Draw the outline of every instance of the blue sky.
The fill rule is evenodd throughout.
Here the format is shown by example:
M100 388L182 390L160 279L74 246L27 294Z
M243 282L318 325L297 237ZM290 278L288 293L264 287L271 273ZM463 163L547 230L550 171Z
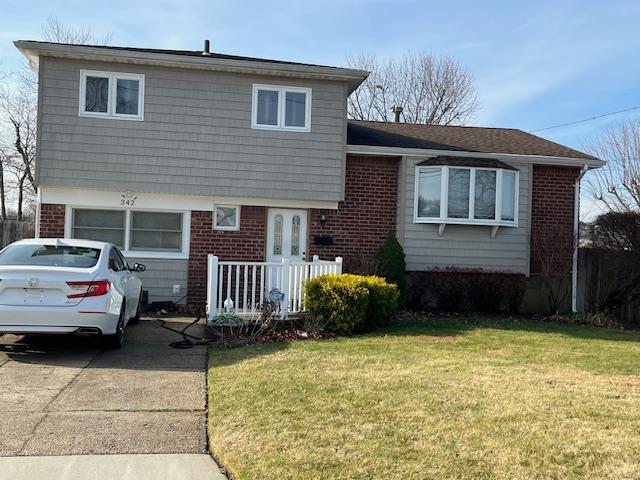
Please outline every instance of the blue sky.
M215 1L189 0L88 2L84 1L30 1L10 2L4 0L0 20L0 70L18 70L24 61L11 43L14 39L38 39L41 35L41 26L49 16L57 16L65 25L90 25L98 36L111 32L113 44L145 47L201 49L204 38L210 38L214 51L243 55L341 65L348 53L373 52L383 57L421 50L454 56L473 73L482 107L473 124L532 130L640 105L640 37L638 33L639 1L457 1L453 2L353 0L293 1ZM638 111L577 125L540 132L542 136L578 148L605 129L631 116L640 116Z

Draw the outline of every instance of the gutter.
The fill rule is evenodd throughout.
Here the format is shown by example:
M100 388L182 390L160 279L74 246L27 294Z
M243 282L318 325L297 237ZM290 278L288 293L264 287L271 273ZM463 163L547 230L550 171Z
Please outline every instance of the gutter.
M575 182L574 189L574 245L572 263L571 295L571 305L572 313L577 313L577 298L578 264L579 234L579 213L580 201L580 182L589 169L589 166L585 163L580 173Z
M533 163L543 165L550 165L574 167L581 167L586 164L589 168L598 168L603 166L607 163L599 159L572 157L563 157L539 155L503 153L477 152L462 150L448 150L379 146L357 145L347 144L347 153L356 155L387 156L430 157L445 155L450 156L469 157L499 159L512 163Z

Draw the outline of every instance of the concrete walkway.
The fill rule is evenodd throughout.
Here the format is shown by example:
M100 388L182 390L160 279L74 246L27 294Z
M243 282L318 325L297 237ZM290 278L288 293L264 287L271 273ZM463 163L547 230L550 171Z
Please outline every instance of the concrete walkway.
M162 328L154 320L142 320L141 324L128 326L124 348L117 351L103 351L91 339L68 337L24 337L4 336L0 338L0 436L0 457L0 473L13 472L8 478L44 478L33 474L39 468L51 472L59 468L60 475L45 478L75 478L74 471L94 468L97 476L85 478L163 478L158 471L173 472L169 478L196 478L194 472L210 467L216 478L224 478L207 454L206 427L206 347L197 347L187 350L171 349L167 343L180 339L177 335ZM182 327L187 320L172 320L173 327ZM136 472L146 472L149 476L130 476ZM155 454L133 456L121 454ZM183 457L172 454L190 454Z
M176 479L219 480L227 478L219 472L216 464L208 454L162 454L156 455L138 454L136 455L99 455L36 457L0 457L0 478L15 480L170 480Z

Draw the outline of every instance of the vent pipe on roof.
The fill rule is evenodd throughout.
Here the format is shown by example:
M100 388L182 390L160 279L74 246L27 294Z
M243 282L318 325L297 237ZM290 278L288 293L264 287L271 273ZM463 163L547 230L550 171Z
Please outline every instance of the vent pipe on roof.
M396 123L400 123L400 116L403 111L403 107L399 106L393 106L392 109L392 111L394 115L394 122Z
M208 56L211 54L210 51L210 42L207 38L204 42L204 50L202 51L202 55L204 56Z

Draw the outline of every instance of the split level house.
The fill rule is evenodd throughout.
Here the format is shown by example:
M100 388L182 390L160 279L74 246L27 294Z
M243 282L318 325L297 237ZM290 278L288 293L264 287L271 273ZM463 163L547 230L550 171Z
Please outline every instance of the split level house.
M531 249L538 239L551 236L561 242L576 237L580 177L586 170L604 165L598 158L515 129L424 125L347 120L346 98L366 79L368 71L245 57L198 51L72 45L18 40L15 44L39 75L37 164L38 200L37 236L108 240L121 248L126 257L148 266L141 276L151 301L169 300L196 303L205 300L207 288L207 254L214 254L222 260L271 261L342 257L346 261L373 255L391 230L403 245L409 272L454 267L523 274L532 280L543 268Z

